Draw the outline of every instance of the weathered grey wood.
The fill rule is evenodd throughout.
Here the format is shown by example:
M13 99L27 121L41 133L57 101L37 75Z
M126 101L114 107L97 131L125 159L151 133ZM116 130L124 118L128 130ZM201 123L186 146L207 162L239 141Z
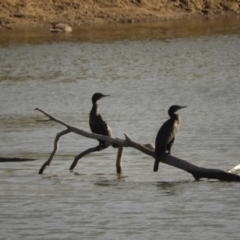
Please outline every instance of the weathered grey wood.
M83 136L89 138L95 139L97 140L101 140L107 142L115 143L116 145L120 145L119 144L124 146L125 143L124 140L116 139L112 138L102 135L91 133L85 131L69 125L66 123L54 117L42 110L38 108L34 109L41 112L45 115L49 117L49 119L45 121L54 121L64 126L69 129L69 131Z
M86 155L91 153L93 152L100 151L107 148L109 145L105 147L104 148L101 144L101 148L99 150L99 145L95 146L97 147L93 147L86 150L80 153L79 155L75 156L74 160L69 170L73 170L77 164L80 159Z
M48 116L50 120L57 122L67 127L67 130L60 132L55 139L54 150L51 155L49 159L44 164L39 172L41 174L46 166L49 165L53 157L57 150L56 146L61 136L70 132L75 132L73 133L79 134L86 137L104 141L106 142L113 143L119 146L126 147L132 147L154 158L155 158L155 150L153 145L149 144L141 144L137 142L132 139L125 133L125 140L112 138L105 136L86 132L80 129L71 126L67 124L60 120L53 117L49 114L38 108L35 110L37 110ZM212 179L216 179L224 181L240 181L240 177L236 174L221 170L215 169L209 169L200 167L185 160L176 157L172 155L165 154L162 158L160 162L176 167L185 171L193 175L196 180L203 178ZM76 156L74 161L71 167L73 166L72 170L79 159L79 156L83 156L91 152L95 151L95 148L91 148Z
M200 167L185 160L176 157L172 155L165 154L162 159L162 162L172 166L176 167L185 171L193 175L193 177L197 180L201 179L202 178L213 179L217 179L223 181L240 181L240 176L229 172L217 169L212 169Z
M237 165L232 168L228 170L228 172L233 173L239 172L240 170L240 164Z
M31 161L35 161L39 159L24 158L22 158L20 157L21 158L16 157L12 158L4 157L0 157L0 162L20 162Z
M116 171L119 175L120 174L122 173L122 160L124 151L124 147L123 146L119 146L118 148L118 152L116 162Z
M44 163L39 171L39 174L42 174L46 166L49 166L53 158L53 157L57 151L57 150L59 146L59 142L61 137L62 136L71 132L69 129L65 129L67 130L62 131L56 135L56 137L54 143L54 148L48 160Z

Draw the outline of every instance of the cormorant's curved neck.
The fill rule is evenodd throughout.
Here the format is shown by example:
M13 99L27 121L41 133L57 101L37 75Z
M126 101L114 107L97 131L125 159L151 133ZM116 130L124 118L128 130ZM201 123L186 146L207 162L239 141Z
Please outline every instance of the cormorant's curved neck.
M93 104L90 114L93 115L98 115L99 114L99 110L97 102L93 102Z
M180 118L179 115L174 112L169 111L168 113L171 119L178 120L178 122Z

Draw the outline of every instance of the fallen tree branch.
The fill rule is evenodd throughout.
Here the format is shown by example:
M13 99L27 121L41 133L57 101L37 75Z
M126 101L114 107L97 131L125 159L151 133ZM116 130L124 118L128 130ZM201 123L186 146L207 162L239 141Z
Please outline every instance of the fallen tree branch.
M90 133L74 127L69 125L66 123L54 117L42 110L38 108L34 109L41 112L45 115L51 120L56 122L66 127L67 129L57 134L54 143L54 148L49 158L43 165L39 171L39 174L42 174L46 166L49 166L58 148L59 143L61 136L62 136L71 132L90 138L103 141L124 147L131 147L136 149L154 158L155 158L155 149L153 145L147 144L141 144L137 142L132 139L125 133L125 139L111 138L106 136ZM162 157L161 161L166 164L170 165L183 170L193 175L196 180L203 178L212 179L217 179L223 181L240 181L240 177L236 174L216 169L209 169L200 167L189 162L171 155L166 154ZM97 147L93 147L88 149L76 156L70 168L71 171L76 165L79 159L87 154L97 151ZM103 148L99 150L103 150Z
M0 157L0 162L22 162L31 161L35 161L39 159L24 158L20 158L16 157L12 158L6 157Z
M56 153L59 146L59 143L61 136L65 135L71 132L69 129L67 129L57 134L54 142L54 147L53 151L50 156L48 160L44 163L39 171L39 174L42 174L46 166L49 166L55 154Z
M100 151L106 148L107 147L103 148L102 145L100 149L99 150L99 145L95 146L97 147L93 147L86 150L79 154L80 155L75 156L74 160L69 170L73 170L77 164L80 159L86 155L93 152Z

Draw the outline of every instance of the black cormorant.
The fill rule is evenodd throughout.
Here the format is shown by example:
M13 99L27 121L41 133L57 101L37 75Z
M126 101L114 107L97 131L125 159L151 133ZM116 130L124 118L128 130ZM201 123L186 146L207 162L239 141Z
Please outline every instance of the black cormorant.
M97 101L104 97L111 96L109 95L105 95L101 93L94 93L92 97L92 104L93 104L92 108L90 112L89 119L89 123L91 131L94 133L102 135L105 135L109 137L112 137L112 131L110 127L109 127L107 123L102 117L99 111ZM110 144L107 145L106 142L102 141L99 141L98 151L101 147L105 148L109 146ZM114 144L113 147L116 147Z
M180 109L185 108L186 108L186 106L182 106L174 105L169 108L168 113L170 117L160 128L156 137L155 144L155 155L156 155L154 167L153 171L157 173L160 160L162 154L166 152L169 154L171 153L171 148L178 130L180 123L180 117L178 114L174 113Z

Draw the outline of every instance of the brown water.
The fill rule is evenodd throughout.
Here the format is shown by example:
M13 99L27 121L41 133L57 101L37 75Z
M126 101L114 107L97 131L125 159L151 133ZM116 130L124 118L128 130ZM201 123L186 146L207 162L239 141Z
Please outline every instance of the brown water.
M89 155L80 161L73 173L68 170L75 155L87 148L97 145L96 141L71 134L61 139L60 148L51 165L41 176L36 173L52 151L55 134L63 129L59 124L47 122L35 122L45 117L33 109L39 107L74 126L88 130L88 116L91 106L91 95L95 92L102 92L112 96L100 101L100 110L111 126L115 136L122 138L124 131L137 141L144 143L154 142L158 129L167 118L167 109L172 103L189 106L180 112L182 119L180 130L172 149L174 155L187 159L201 166L227 169L239 163L240 155L239 145L240 139L240 129L239 125L240 113L239 95L240 89L240 32L239 17L235 19L169 22L137 25L120 25L81 27L70 34L52 34L45 30L20 32L8 31L0 32L0 136L1 156L39 158L38 162L0 163L1 184L0 214L0 239L214 239L239 239L239 212L239 184L210 181L195 182L191 175L161 163L158 174L152 172L154 160L133 149L125 149L122 176L115 174L116 149L110 148L102 152Z

